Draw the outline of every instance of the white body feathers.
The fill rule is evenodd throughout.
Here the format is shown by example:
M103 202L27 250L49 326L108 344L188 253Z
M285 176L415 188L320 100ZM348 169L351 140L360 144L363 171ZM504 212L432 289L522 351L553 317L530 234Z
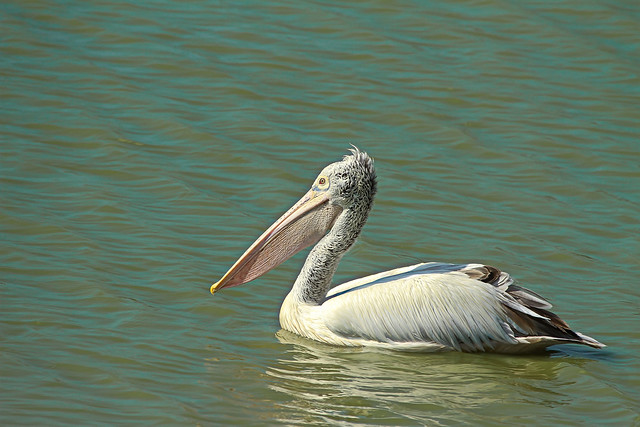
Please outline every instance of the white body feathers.
M438 263L425 263L396 269L353 280L337 286L329 291L324 302L318 305L300 302L292 291L281 306L280 321L282 328L314 340L339 346L373 346L399 350L431 352L456 350L461 351L491 351L511 353L526 352L556 344L571 342L576 340L546 336L516 336L526 334L508 314L507 307L518 310L522 315L544 318L520 303L505 291L514 282L507 273L501 273L493 285L471 277L466 272L485 267L481 264L458 265ZM545 300L539 299L541 305L551 307ZM581 338L598 342L580 334ZM537 294L530 294L530 298L537 298Z

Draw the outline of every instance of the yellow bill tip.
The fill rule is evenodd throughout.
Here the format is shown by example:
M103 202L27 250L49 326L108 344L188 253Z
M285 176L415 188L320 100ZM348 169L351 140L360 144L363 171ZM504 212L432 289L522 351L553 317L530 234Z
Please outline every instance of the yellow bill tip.
M217 288L220 282L217 282L213 284L210 288L210 292L213 296L217 290Z

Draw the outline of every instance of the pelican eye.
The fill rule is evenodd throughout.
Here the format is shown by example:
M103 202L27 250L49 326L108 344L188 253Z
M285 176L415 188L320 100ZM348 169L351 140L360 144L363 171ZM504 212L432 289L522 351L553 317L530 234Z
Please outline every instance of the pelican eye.
M318 178L317 183L317 188L321 190L327 189L329 186L329 180L326 176L322 176Z

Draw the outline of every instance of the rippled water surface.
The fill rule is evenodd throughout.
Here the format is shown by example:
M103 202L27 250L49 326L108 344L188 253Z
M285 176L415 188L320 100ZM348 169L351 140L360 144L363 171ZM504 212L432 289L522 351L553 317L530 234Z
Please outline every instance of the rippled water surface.
M556 0L542 1L190 1L151 2L4 1L0 8L0 423L5 425L140 424L211 425L215 424L560 425L640 425L640 242L640 7L637 1ZM419 261L486 262L508 271L521 283L550 298L556 309L573 327L610 345L605 350L561 345L540 356L397 353L328 347L279 330L277 312L303 260L303 253L255 282L211 296L208 290L256 237L306 191L320 168L345 154L352 142L375 157L380 184L376 204L359 242L343 260L335 282Z

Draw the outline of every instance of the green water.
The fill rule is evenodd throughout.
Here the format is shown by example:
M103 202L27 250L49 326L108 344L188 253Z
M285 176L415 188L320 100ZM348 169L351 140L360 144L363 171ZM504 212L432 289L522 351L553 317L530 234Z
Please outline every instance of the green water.
M639 425L640 419L640 283L638 279L640 183L640 8L638 1L553 0L545 1L263 1L119 2L5 1L0 6L0 425L144 424L197 425L235 424L344 425ZM360 240L342 262L335 282L420 261L483 262L498 266L554 303L555 309L571 326L609 345L605 350L560 345L542 356L415 354L338 349L305 340L279 330L277 312L303 260L303 253L253 283L210 296L208 290L256 237L307 190L319 169L345 154L351 142L376 158L380 192Z

